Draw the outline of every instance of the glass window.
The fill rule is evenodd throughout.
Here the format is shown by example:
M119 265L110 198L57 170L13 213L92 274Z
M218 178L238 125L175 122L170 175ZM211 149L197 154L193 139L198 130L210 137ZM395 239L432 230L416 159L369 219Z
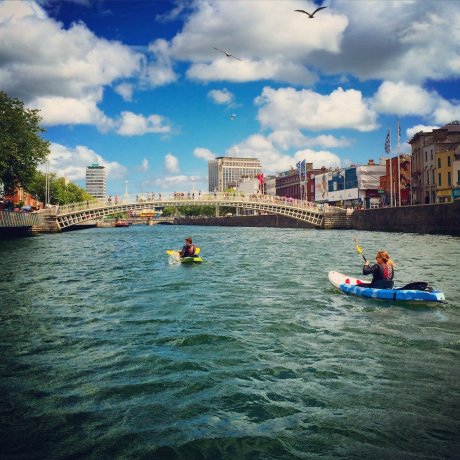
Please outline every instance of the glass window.
M442 159L438 158L438 168L441 168L441 160Z
M441 173L438 173L438 186L441 186L442 185L441 178Z
M447 164L450 168L451 164L451 159L450 154L447 158Z
M447 176L448 181L448 185L450 186L452 185L451 180L451 173L449 170L448 174L448 178Z

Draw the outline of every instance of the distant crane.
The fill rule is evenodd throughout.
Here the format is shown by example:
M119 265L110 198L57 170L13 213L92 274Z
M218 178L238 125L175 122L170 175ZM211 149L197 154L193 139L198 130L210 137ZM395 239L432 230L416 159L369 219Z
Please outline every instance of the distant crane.
M323 6L318 8L312 13L311 14L304 10L299 9L294 11L303 13L307 15L310 19L314 18L315 13L316 13L321 10L326 8L328 8Z
M212 48L223 53L228 57L231 57L240 61L242 61L243 60L239 58L224 50L219 49L219 48L214 47Z

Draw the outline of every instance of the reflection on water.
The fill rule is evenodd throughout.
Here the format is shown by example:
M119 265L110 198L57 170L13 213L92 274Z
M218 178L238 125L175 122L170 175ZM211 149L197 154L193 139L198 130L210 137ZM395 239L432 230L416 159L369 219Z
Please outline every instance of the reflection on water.
M1 382L0 387L1 452L8 458L246 458L454 458L459 447L459 318L460 296L456 282L460 247L457 237L295 229L137 226L126 228L96 229L10 241L0 242L0 321ZM329 269L359 275L362 260L353 244L355 235L368 258L384 247L397 262L397 278L401 283L426 279L445 292L448 303L437 307L396 305L340 295L326 280ZM179 248L185 234L192 234L205 260L204 264L186 266L170 261L164 250Z

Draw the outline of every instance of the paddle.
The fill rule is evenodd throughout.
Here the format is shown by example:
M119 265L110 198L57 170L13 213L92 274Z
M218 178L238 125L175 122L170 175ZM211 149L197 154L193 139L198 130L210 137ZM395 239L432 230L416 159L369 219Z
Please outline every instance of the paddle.
M170 255L171 256L176 255L181 251L175 250L166 250L166 254ZM199 247L196 247L195 250L195 255L199 254L201 250Z
M367 259L365 257L361 248L358 244L355 238L354 239L355 245L358 253L361 254L365 262L367 262Z

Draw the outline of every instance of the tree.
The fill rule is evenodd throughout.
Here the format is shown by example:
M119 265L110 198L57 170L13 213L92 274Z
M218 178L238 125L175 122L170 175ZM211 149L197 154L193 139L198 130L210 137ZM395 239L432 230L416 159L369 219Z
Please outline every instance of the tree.
M29 185L33 181L37 166L45 161L49 153L49 142L40 137L40 133L46 131L39 126L41 119L38 109L27 109L21 100L9 97L6 93L0 91L0 180L3 184L5 193L12 193L17 186L21 186L29 192Z
M62 205L70 203L92 200L95 199L83 189L72 183L66 183L65 178L57 178L55 172L48 175L50 194L49 203ZM32 181L29 183L29 187L28 191L38 199L43 202L45 201L45 175L41 172L37 170Z

